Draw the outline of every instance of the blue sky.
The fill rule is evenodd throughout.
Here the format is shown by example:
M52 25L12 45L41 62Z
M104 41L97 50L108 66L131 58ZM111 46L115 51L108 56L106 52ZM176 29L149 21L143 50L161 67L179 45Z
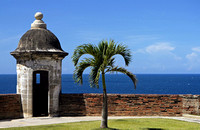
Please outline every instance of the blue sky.
M63 61L63 74L72 74L74 69L71 59L74 49L79 45L86 43L98 44L98 42L104 39L113 39L117 42L126 44L131 49L133 57L130 65L127 69L134 73L151 73L155 74L159 73L176 73L180 74L189 73L200 73L200 0L56 0L58 1L40 0L1 0L0 3L0 57L0 74L16 74L16 61L10 54L10 52L16 49L20 38L24 33L30 29L31 23L35 20L34 15L37 12L41 12L44 14L43 21L47 24L47 28L55 34L60 41L62 48L70 54ZM124 66L124 61L120 56L116 56L117 61L115 65ZM86 73L90 70L88 69Z

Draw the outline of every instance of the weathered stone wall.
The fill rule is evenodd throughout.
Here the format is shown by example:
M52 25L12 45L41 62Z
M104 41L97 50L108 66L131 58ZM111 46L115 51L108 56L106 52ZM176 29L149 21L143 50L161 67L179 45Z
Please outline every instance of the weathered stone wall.
M0 119L7 119L22 118L23 116L21 102L21 96L18 94L0 94Z
M183 114L192 114L199 115L200 107L199 109L200 103L200 95L182 95L183 109L182 107L183 111Z
M49 96L48 94L49 99L48 103L49 105L48 109L50 117L51 116L56 116L58 115L59 107L59 96L61 89L61 71L62 60L58 58L56 59L57 58L54 59L50 57L49 58L47 57L37 56L39 57L33 57L35 58L34 60L30 60L26 59L27 60L22 59L17 61L17 94L21 94L23 109L24 113L24 117L31 117L33 116L32 112L33 113L32 109L33 107L33 98L32 100L33 94L33 72L36 71L48 71L49 75L48 80L49 78L49 86L48 91L49 89Z

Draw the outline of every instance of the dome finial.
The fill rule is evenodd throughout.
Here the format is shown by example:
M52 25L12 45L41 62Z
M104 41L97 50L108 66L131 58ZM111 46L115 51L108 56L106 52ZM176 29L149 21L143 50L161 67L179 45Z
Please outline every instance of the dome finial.
M41 20L43 18L43 14L41 12L37 12L36 14L35 12L35 17L37 20Z
M37 12L37 14L36 12L34 17L37 19L31 24L31 29L36 29L41 28L46 29L46 25L42 19L43 18L43 14L41 12Z

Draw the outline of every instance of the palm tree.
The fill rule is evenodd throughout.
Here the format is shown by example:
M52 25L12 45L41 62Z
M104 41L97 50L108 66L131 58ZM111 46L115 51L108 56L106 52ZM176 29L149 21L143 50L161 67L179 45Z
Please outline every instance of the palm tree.
M125 74L131 78L136 88L136 84L137 80L135 76L124 68L116 66L114 66L115 58L116 57L112 57L116 55L120 55L124 58L125 62L125 65L128 66L131 60L131 56L130 51L127 47L121 44L117 45L114 41L115 40L111 40L110 39L109 44L107 40L102 40L97 46L90 44L84 44L77 47L74 52L72 58L75 67L74 76L75 82L82 84L83 83L83 79L82 75L84 70L89 67L91 67L90 78L89 77L90 85L91 87L95 87L99 88L99 81L100 75L102 75L103 93L103 98L102 115L101 128L106 128L108 127L107 122L108 117L107 96L105 78L105 73L110 72L120 72ZM93 56L89 58L85 58L79 62L80 57L85 54L89 54L89 55Z

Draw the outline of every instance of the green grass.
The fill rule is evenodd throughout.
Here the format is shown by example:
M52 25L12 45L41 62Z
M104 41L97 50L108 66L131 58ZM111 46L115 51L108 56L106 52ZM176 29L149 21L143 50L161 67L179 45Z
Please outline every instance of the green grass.
M123 119L109 120L109 122L108 123L110 128L108 129L103 129L105 130L131 130L155 130L153 129L160 130L166 129L171 130L200 130L200 124L196 123L192 123L188 122L175 120L171 119L161 119L157 118L153 119L148 118L145 118L141 119ZM100 121L90 121L86 122L77 122L73 123L57 124L50 125L36 126L27 127L11 128L6 128L9 130L52 130L103 130L101 129L99 129L100 123Z

